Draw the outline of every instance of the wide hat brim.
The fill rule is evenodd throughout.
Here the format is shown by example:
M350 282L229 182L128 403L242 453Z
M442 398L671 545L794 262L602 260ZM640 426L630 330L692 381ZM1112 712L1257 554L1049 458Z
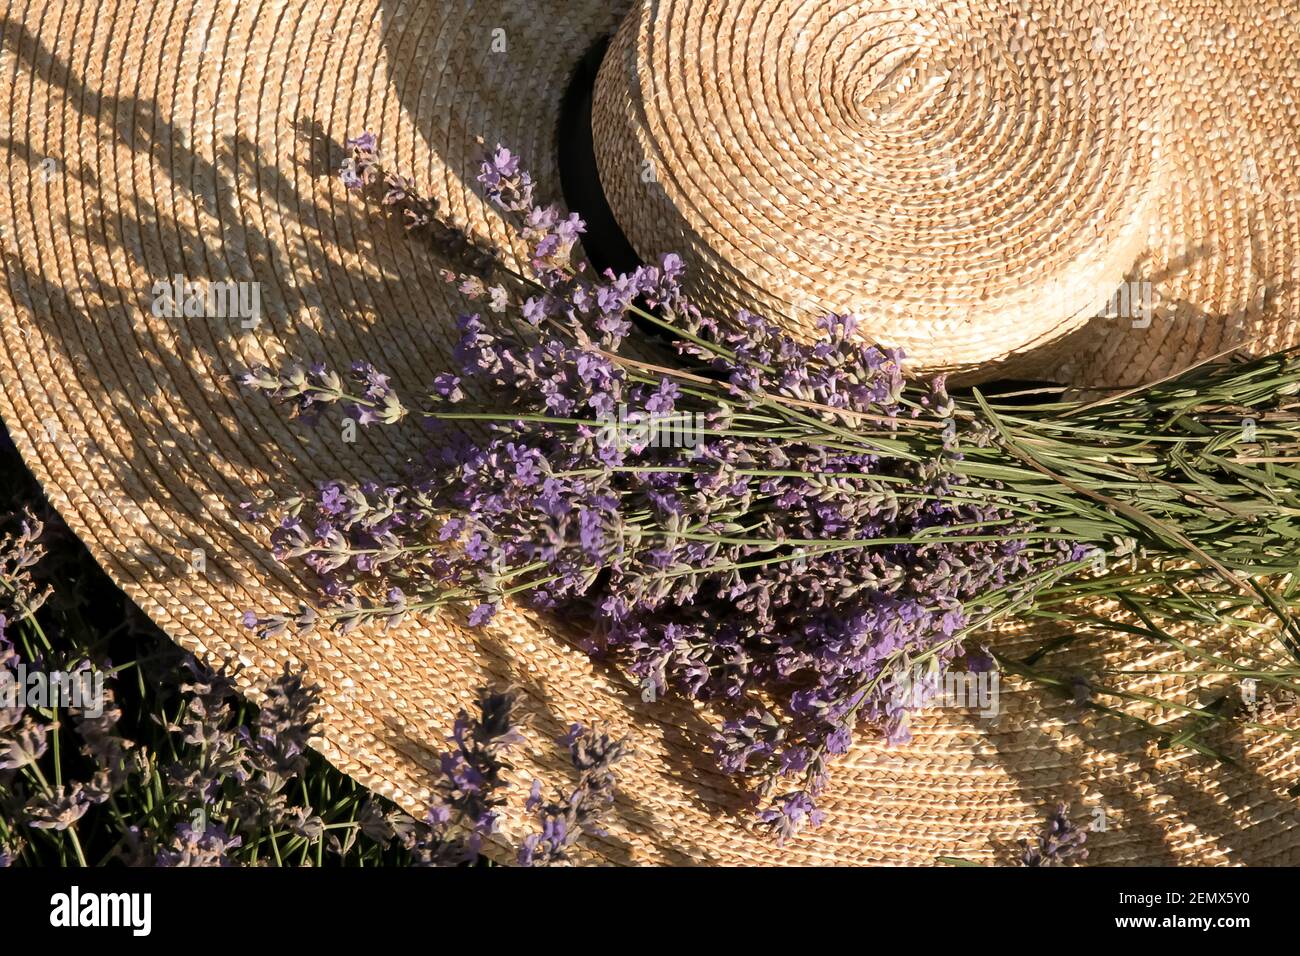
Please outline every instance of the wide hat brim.
M839 763L826 798L827 823L781 848L755 829L740 793L712 767L707 714L673 701L646 704L615 670L594 665L556 625L510 609L487 629L471 630L450 614L389 630L260 641L240 623L242 612L292 610L312 586L270 558L265 529L242 520L237 505L268 489L288 493L325 478L390 478L421 441L418 429L362 431L352 445L325 429L306 438L279 408L235 383L246 367L295 360L343 365L363 357L390 372L399 390L415 395L449 360L452 318L463 306L436 276L440 263L345 192L333 175L346 135L374 129L395 166L408 171L476 241L504 251L509 233L471 188L483 144L506 143L522 155L547 199L559 199L555 122L573 65L618 23L623 5L594 0L462 5L436 2L295 2L30 0L5 6L0 82L9 174L0 195L5 284L0 294L0 416L52 502L114 580L177 642L210 662L235 661L251 695L289 662L325 689L319 750L347 774L420 815L453 717L484 684L517 684L531 729L494 855L530 827L522 803L533 775L561 784L567 772L549 741L575 720L633 736L636 753L622 766L620 795L608 836L590 840L590 860L623 863L931 863L943 856L1004 862L1056 802L1101 810L1107 825L1088 839L1095 863L1298 862L1300 833L1288 788L1300 763L1292 737L1237 728L1223 743L1241 763L1235 770L1180 750L1157 752L1144 733L1007 681L995 721L950 709L917 719L914 745L890 749L865 740ZM155 317L151 289L170 278L261 283L262 322L246 330L237 319ZM1080 650L1065 666L1164 670L1169 653L1128 641ZM1141 686L1150 693L1194 701L1196 680L1150 676ZM1002 637L1008 654L1043 641L1043 633L1010 632Z

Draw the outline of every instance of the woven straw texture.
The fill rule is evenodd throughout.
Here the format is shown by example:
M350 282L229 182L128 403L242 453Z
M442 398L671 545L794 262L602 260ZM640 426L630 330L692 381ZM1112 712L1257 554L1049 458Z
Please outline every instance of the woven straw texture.
M958 372L965 381L1026 374L1086 385L1136 384L1237 345L1266 350L1297 342L1300 157L1296 136L1297 29L1291 5L1190 0L989 0L949 3L809 3L802 0L663 0L636 5L601 68L593 121L602 181L616 216L643 258L684 249L698 269L697 292L726 315L746 306L811 336L814 319L827 311L858 312L870 337L904 350L915 370Z
M1004 862L1058 800L1104 810L1108 827L1088 840L1095 863L1300 863L1295 801L1286 794L1300 763L1292 737L1236 729L1217 743L1241 761L1234 771L1182 751L1155 753L1139 732L1007 682L996 721L949 709L919 719L914 746L891 750L863 742L840 763L827 798L828 823L780 849L752 829L730 784L713 770L704 742L708 716L672 702L647 705L613 673L595 667L549 624L509 610L490 629L470 632L449 616L325 639L256 641L238 622L241 612L293 609L309 586L269 558L265 530L238 520L235 507L261 489L289 492L319 479L389 477L415 445L415 433L362 431L353 445L319 432L306 441L275 406L236 387L234 376L249 365L295 359L343 364L363 357L392 372L397 388L411 394L447 363L455 302L436 275L439 264L346 195L333 175L345 136L366 127L475 240L501 249L507 233L470 188L483 142L511 144L535 173L546 200L557 198L553 124L570 69L591 45L617 27L626 5L597 0L549 0L496 4L299 0L13 0L0 21L0 109L8 174L0 190L0 416L54 504L115 580L179 643L210 660L237 659L251 693L289 661L325 688L321 751L344 771L417 814L424 809L436 759L454 715L484 683L519 685L534 749L520 756L503 839L524 832L523 799L531 776L566 779L549 739L575 719L634 736L637 752L623 767L616 821L590 851L593 863L931 863L940 855ZM155 317L151 289L172 277L260 282L262 323L243 329L238 319ZM1157 648L1108 648L1081 653L1069 666L1090 672L1102 663L1157 670L1171 659ZM1192 681L1148 677L1144 690L1195 701ZM1007 634L1004 646L1012 655L1044 636Z

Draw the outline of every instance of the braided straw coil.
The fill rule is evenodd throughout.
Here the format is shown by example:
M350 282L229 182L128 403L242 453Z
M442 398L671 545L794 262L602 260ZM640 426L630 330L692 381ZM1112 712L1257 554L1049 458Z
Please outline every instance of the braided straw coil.
M240 624L241 612L294 610L311 585L270 558L266 529L238 519L236 505L264 489L288 493L325 478L388 479L420 444L419 428L363 430L351 444L324 428L306 440L281 409L235 385L240 370L295 359L339 366L364 357L391 372L399 391L414 395L448 363L460 301L437 276L441 263L346 194L333 175L347 134L374 129L395 167L407 170L475 242L510 254L507 229L471 188L483 144L508 143L534 172L543 200L558 199L554 121L573 65L619 25L628 4L575 0L461 4L404 0L8 0L0 24L0 108L8 173L0 190L0 416L54 505L116 582L176 641L209 661L236 660L252 696L288 662L324 688L320 751L345 772L416 814L426 808L437 757L454 716L483 684L515 682L530 725L530 749L520 754L501 840L518 839L529 825L522 804L532 775L562 782L566 771L548 740L576 720L634 737L610 834L591 843L592 861L654 863L929 863L946 854L981 862L1006 861L1056 801L1103 810L1108 827L1089 836L1093 862L1300 863L1300 834L1290 787L1300 761L1293 737L1236 727L1217 743L1240 761L1235 771L1182 750L1156 753L1130 724L1094 717L1007 680L995 721L950 708L923 715L906 749L862 741L834 772L824 825L779 849L742 812L743 800L715 769L704 744L710 716L675 701L647 704L615 673L592 664L556 624L507 608L488 629L470 630L451 614L411 621L389 631L259 640ZM178 276L191 281L258 282L261 320L155 315L154 288ZM1062 668L1168 670L1174 660L1161 648L1124 642L1073 652ZM1142 677L1142 691L1194 702L1199 689L1190 677ZM1010 655L1042 641L1043 633L1010 632L1001 639Z
M601 180L614 213L643 259L680 249L697 268L696 292L724 315L748 307L809 338L826 311L857 312L870 338L905 351L915 371L959 373L967 381L1028 374L1083 384L1130 384L1180 370L1200 358L1243 344L1262 350L1300 341L1296 240L1300 179L1295 97L1295 13L1282 4L1208 3L1197 0L1012 0L812 3L805 0L664 0L636 5L600 69L593 120Z

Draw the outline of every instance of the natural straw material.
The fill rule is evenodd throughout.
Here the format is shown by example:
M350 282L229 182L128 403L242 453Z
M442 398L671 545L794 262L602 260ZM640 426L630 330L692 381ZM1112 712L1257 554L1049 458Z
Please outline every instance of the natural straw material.
M360 431L354 444L327 427L305 439L276 406L234 384L244 368L296 359L342 365L363 357L392 372L396 387L411 395L446 365L458 302L436 275L440 264L345 192L334 176L344 136L367 127L477 243L502 248L507 231L471 188L483 142L517 148L548 198L556 198L554 122L570 71L590 46L618 26L623 6L602 0L532 0L491 4L206 0L20 0L6 6L0 38L0 104L9 174L0 189L4 281L0 288L0 415L56 507L114 579L179 643L213 661L238 660L244 685L255 688L292 661L324 688L322 752L346 772L418 814L455 712L485 683L516 682L538 742L580 719L635 738L636 754L622 765L616 821L592 859L644 863L930 863L943 854L984 862L1007 859L1057 801L1105 811L1108 829L1089 836L1090 862L1300 863L1300 837L1289 787L1300 763L1293 737L1238 729L1222 742L1244 765L1236 772L1183 750L1155 753L1142 733L1006 681L996 722L947 709L917 720L915 745L893 750L863 743L835 771L824 826L781 849L753 831L730 784L711 768L704 715L670 701L647 705L612 672L595 666L551 625L509 610L487 631L470 631L448 616L325 638L257 640L240 623L241 612L294 610L311 588L269 557L265 529L239 520L236 506L266 488L285 493L326 477L354 479L392 475L422 440L419 429ZM155 308L155 284L174 278L260 283L261 323L246 329L238 318L168 316ZM551 746L520 758L504 836L518 837L527 825L522 805L531 775L563 779ZM1070 665L1088 673L1104 652L1114 665L1160 670L1177 658L1128 640L1072 657ZM1195 702L1190 681L1150 677L1145 692ZM1014 657L1044 637L1010 635L1000 647Z
M811 4L788 0L668 1L643 5L624 25L601 70L593 124L603 179L614 212L641 253L683 245L709 268L699 279L700 290L725 314L747 306L811 332L813 318L828 311L861 313L871 338L904 350L917 368L973 369L1060 336L1095 315L1138 256L1160 177L1156 164L1164 118L1154 72L1137 68L1148 40L1117 3L1045 3L1031 30L1002 4ZM1087 31L1075 29L1087 12L1115 49L1100 58Z
M601 179L616 217L643 258L678 249L699 267L695 292L722 313L748 306L809 337L825 311L858 312L870 337L905 350L915 370L960 372L966 380L1029 373L1082 384L1130 384L1178 371L1200 358L1245 343L1266 351L1297 341L1300 151L1297 147L1294 9L1281 4L1132 0L808 3L803 0L661 0L637 5L618 35L599 75L593 121Z

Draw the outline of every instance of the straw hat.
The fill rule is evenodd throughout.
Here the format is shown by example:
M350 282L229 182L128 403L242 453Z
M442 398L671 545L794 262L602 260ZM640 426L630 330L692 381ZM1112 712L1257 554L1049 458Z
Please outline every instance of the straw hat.
M311 587L269 557L265 530L239 520L236 506L262 488L286 492L323 479L391 476L420 437L399 431L362 432L352 444L324 430L305 439L276 406L237 387L235 374L259 362L372 360L410 394L446 364L456 299L437 277L438 263L348 196L332 174L344 137L367 127L475 241L506 252L509 234L471 188L483 144L505 143L522 155L548 199L559 199L556 122L574 66L632 12L596 93L597 158L615 213L636 248L686 247L721 294L778 305L825 269L823 290L859 278L887 307L913 300L944 335L902 322L878 327L954 368L996 359L1074 328L1090 297L1067 287L1068 320L1016 299L1016 281L1068 277L1076 264L1090 284L1137 274L1160 286L1162 299L1217 316L1200 325L1155 322L1142 333L1088 323L1072 333L1078 367L1138 377L1248 338L1266 348L1294 339L1296 314L1295 36L1281 3L1073 3L957 4L843 2L538 0L469 4L438 0L9 0L0 29L0 100L8 174L1 189L0 415L54 504L115 580L179 643L211 660L236 657L253 692L288 660L326 689L321 751L341 769L417 814L425 807L435 756L455 714L482 684L515 681L534 727L502 838L528 827L521 805L529 775L563 776L545 739L576 719L635 736L613 827L590 851L598 862L929 863L943 855L1003 861L1058 800L1107 825L1088 840L1096 863L1300 862L1300 835L1289 787L1300 763L1291 737L1239 729L1220 742L1243 766L1235 771L1179 750L1158 753L1129 725L1091 716L1007 681L996 721L948 710L923 716L907 749L862 742L834 772L824 826L778 850L741 812L742 801L705 752L708 715L674 701L644 705L617 673L592 665L557 624L509 610L483 631L442 615L383 633L260 641L238 623L242 611L291 609ZM920 153L908 117L951 127L963 157L951 203L969 182L974 226L948 247L923 219L878 233L883 209L917 209L935 174L905 160ZM1082 650L1062 667L1168 669L1167 653L1128 641ZM1092 14L1138 78L1052 32L1074 10ZM651 155L666 197L642 214L617 169ZM1085 89L1067 119L1051 109L1056 52L1068 54L1062 89ZM912 292L880 277L902 255L925 258ZM1150 676L1143 690L1194 702L1194 681ZM980 126L1002 102L1031 110L1019 126ZM999 301L1023 305L1019 336L999 326ZM775 215L777 194L815 203L795 217ZM180 280L213 294L188 316ZM1003 636L1009 655L1041 642L1043 633ZM258 309L235 308L242 283L256 283ZM929 61L964 89L931 88ZM886 132L873 131L868 109L888 112ZM962 335L958 304L979 318Z
M746 306L811 335L813 318L830 310L859 312L872 338L904 349L917 369L956 371L969 380L1016 374L1093 385L1141 383L1233 347L1278 348L1300 339L1300 144L1296 140L1299 36L1292 5L1139 0L808 3L766 0L679 1L635 4L602 66L593 119L601 176L615 214L642 257L678 249L698 265L700 295L724 315Z

